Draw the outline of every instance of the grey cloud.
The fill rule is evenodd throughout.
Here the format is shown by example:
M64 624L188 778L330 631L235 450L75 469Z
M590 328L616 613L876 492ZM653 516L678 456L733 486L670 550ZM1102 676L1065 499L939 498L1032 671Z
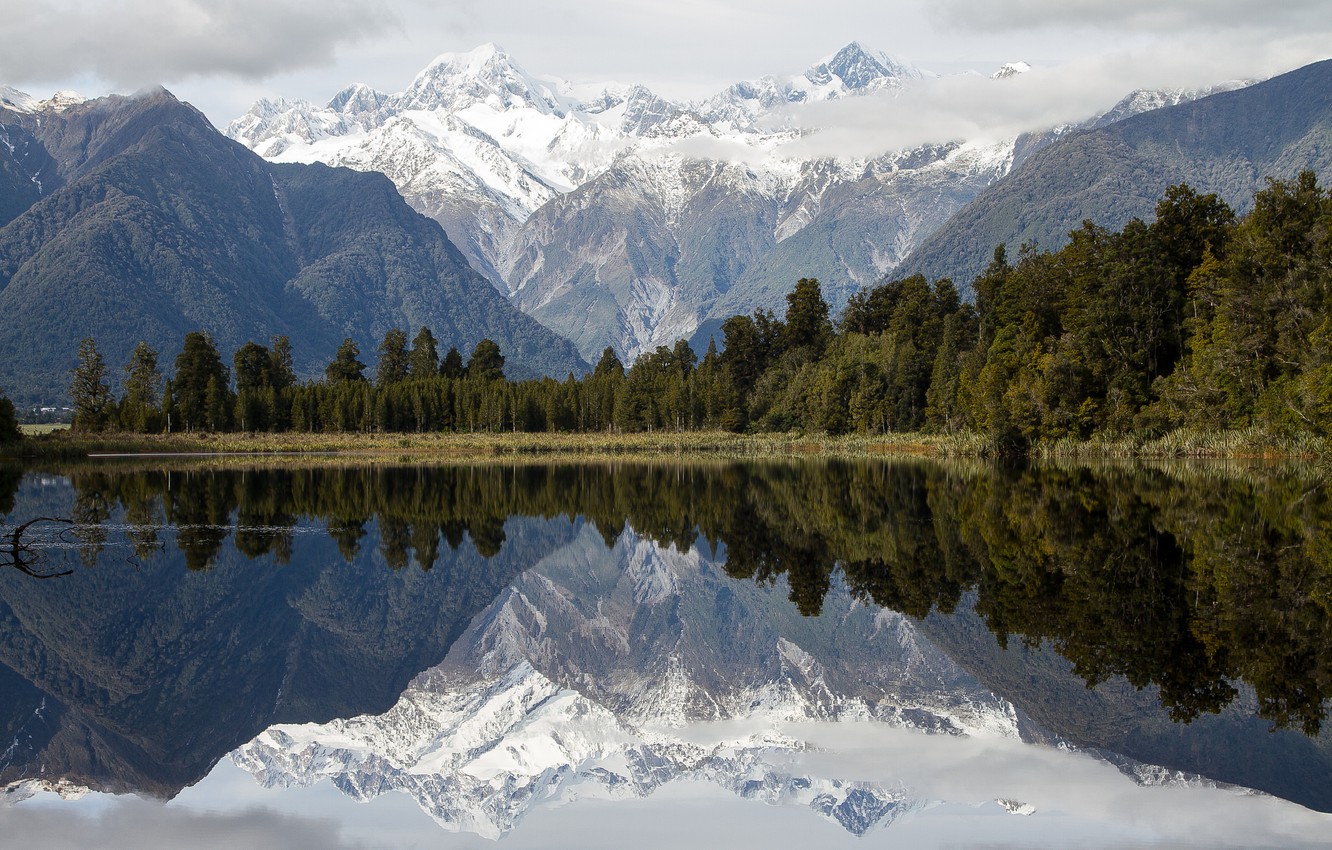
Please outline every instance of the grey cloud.
M1111 4L1100 0L1013 0L999 4L991 0L942 0L932 6L932 16L939 25L965 31L992 31L1007 32L1037 28L1092 28L1111 31L1146 31L1168 36L1184 35L1190 30L1240 30L1285 28L1305 22L1327 24L1327 0L1284 0L1280 3L1255 3L1250 0L1120 0Z
M120 86L135 87L196 76L228 75L255 80L274 73L333 61L340 47L399 28L398 19L378 3L349 0L130 0L113 4L75 0L56 0L35 4L6 2L0 12L0 78L12 81L59 79L88 74Z
M1327 27L1294 37L1255 42L1242 36L1219 35L1179 39L1171 43L1153 44L1035 70L1000 82L978 75L956 75L929 80L902 93L881 95L872 110L856 100L836 101L804 107L795 114L801 125L813 131L788 148L795 155L871 156L888 151L953 140L998 141L1027 132L1083 121L1105 110L1136 89L1201 88L1235 79L1263 79L1325 57L1328 31Z

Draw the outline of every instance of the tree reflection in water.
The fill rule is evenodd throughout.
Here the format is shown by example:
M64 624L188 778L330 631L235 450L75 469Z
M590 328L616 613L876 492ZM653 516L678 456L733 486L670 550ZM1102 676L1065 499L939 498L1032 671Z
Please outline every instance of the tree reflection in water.
M280 564L290 559L293 529L302 518L323 522L345 560L355 558L375 522L375 543L388 567L431 569L442 548L469 545L488 558L504 547L509 516L584 517L612 544L626 525L661 545L725 547L727 571L736 578L787 583L791 601L803 614L816 615L828 590L839 581L860 599L921 618L971 600L999 643L1054 646L1091 687L1120 675L1137 688L1155 687L1171 716L1184 722L1223 708L1236 699L1238 679L1254 687L1261 718L1317 735L1332 685L1332 508L1321 482L1294 469L1257 472L1210 466L1005 469L978 464L816 461L799 463L664 463L270 467L72 468L75 530L81 561L91 566L106 543L105 521L119 508L137 557L149 558L169 525L190 570L208 570L229 536L238 551L251 558L271 553ZM11 503L18 476L0 475L0 508Z

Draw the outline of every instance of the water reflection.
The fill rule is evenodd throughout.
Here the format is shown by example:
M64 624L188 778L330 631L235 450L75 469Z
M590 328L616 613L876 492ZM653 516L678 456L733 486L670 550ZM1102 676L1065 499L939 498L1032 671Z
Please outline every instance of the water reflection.
M644 792L683 775L766 776L756 786L727 785L735 794L799 799L853 832L879 826L923 802L889 790L783 771L758 756L781 749L763 737L703 747L641 730L753 716L756 702L785 719L862 717L935 731L999 734L1087 746L1143 781L1143 764L1266 790L1323 810L1332 808L1332 749L1321 727L1327 709L1332 588L1327 496L1316 481L1291 470L1260 474L1213 468L998 468L914 463L521 465L216 468L70 467L64 477L0 475L7 534L34 516L68 517L70 532L42 537L36 524L19 535L47 572L78 568L60 581L36 582L14 569L0 579L0 730L16 743L0 759L0 783L32 778L38 765L59 765L61 777L92 787L170 795L204 775L232 747L257 774L290 783L327 775L356 796L405 789L439 820L498 835L555 779ZM501 724L483 742L464 738L458 707L498 699L503 681L511 718L530 730L536 705L561 712L561 741L588 741L589 751L545 765ZM399 757L390 771L382 748L348 731L405 716L433 718L390 744ZM500 775L475 750L513 754L503 802L458 777ZM319 737L322 766L298 759L302 741L332 733L341 750ZM440 807L470 800L494 818Z

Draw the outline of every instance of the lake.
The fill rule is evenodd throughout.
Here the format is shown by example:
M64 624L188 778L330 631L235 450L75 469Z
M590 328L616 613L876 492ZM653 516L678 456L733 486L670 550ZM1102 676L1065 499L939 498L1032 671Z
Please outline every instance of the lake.
M1317 469L1220 463L1001 466L925 460L452 464L346 460L137 458L0 468L0 844L55 847L487 847L867 846L900 847L1315 847L1332 835L1332 503Z

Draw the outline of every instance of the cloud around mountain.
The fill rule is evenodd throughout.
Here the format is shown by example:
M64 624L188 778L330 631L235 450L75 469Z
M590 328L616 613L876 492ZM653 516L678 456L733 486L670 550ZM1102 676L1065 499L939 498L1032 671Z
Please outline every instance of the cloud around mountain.
M1002 4L949 0L937 6L916 0L884 6L864 0L831 0L812 15L809 5L788 0L725 0L719 3L663 6L602 0L445 4L413 0L337 0L315 6L294 0L237 0L223 4L184 0L166 4L135 0L109 4L35 0L14 14L0 15L0 81L45 94L57 88L77 88L94 97L110 86L122 91L163 83L221 124L260 97L279 91L291 96L320 100L332 81L358 80L379 88L393 86L435 54L493 40L502 43L529 62L570 79L638 82L675 99L703 96L729 81L770 70L796 71L802 58L855 37L877 44L933 71L950 72L965 67L987 73L1000 63L1020 58L1038 65L1069 65L1089 56L1110 57L1116 73L1132 70L1134 58L1123 49L1158 43L1165 46L1157 58L1212 71L1218 58L1244 59L1232 49L1248 45L1268 57L1260 66L1242 67L1236 60L1222 76L1267 77L1325 57L1332 29L1322 2L1307 0L1261 6L1233 0L1207 4L1198 0L1135 0L1111 6L1034 0ZM1168 78L1155 85L1178 87L1189 83ZM1100 105L1084 103L1079 113Z
M1219 30L1223 29L1268 30L1292 25L1325 24L1327 9L1324 0L1285 0L1278 4L1256 4L1248 0L1123 0L1116 3L1070 3L1065 0L1027 0L999 4L985 0L943 0L932 6L931 16L943 26L960 29L1004 32L1019 29L1102 28L1169 35L1192 29Z

